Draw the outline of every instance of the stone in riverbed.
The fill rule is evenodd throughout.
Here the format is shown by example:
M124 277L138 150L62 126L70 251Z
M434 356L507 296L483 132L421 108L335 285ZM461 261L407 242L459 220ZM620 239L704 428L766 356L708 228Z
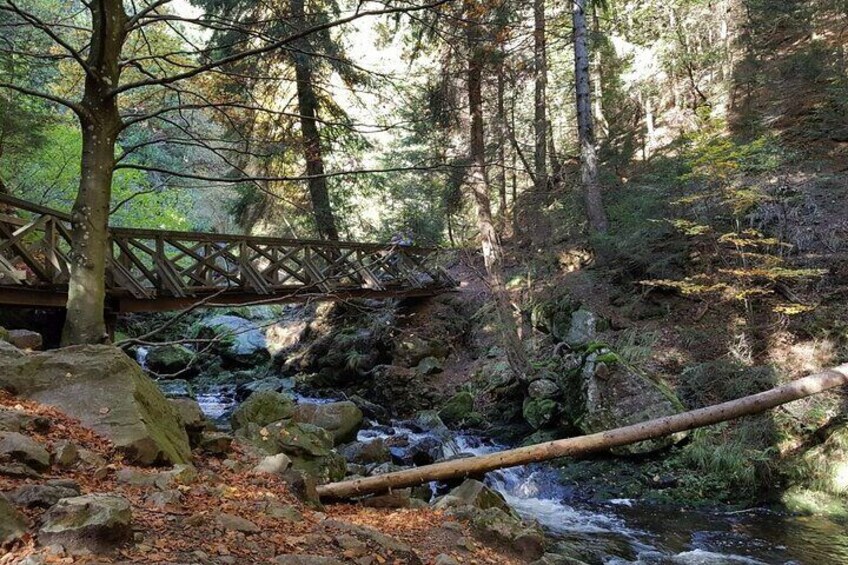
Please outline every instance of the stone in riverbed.
M291 398L281 393L274 391L262 391L251 394L234 412L231 417L232 430L239 430L251 424L260 427L282 420L291 418L295 410L295 404Z
M438 413L439 418L447 425L455 425L460 423L466 419L471 413L474 407L474 397L467 391L462 391L452 396Z
M489 508L497 508L509 514L513 514L513 512L501 494L491 489L481 482L473 479L467 479L459 486L450 491L448 494L438 499L434 504L434 508L441 510L465 506L470 506L481 510L485 510Z
M188 368L194 359L195 353L182 345L175 344L152 347L149 351L146 360L147 367L153 372L163 374L173 374L183 371Z
M323 404L301 404L296 407L292 416L292 421L310 424L326 430L332 434L334 443L337 445L354 440L363 422L363 412L352 402L346 401Z
M25 435L15 432L0 432L0 462L8 461L21 463L30 467L36 471L44 471L50 467L50 455L48 451L37 442Z
M339 447L339 452L348 462L360 465L377 464L383 463L391 461L392 456L383 439L379 438L365 442L355 442Z
M129 502L122 497L105 494L92 494L84 496L63 499L48 510L43 519L43 523L38 535L39 544L46 545L60 544L70 551L86 550L98 553L107 552L132 539L132 514Z
M0 356L0 387L26 398L57 407L68 415L78 419L86 426L108 437L125 456L128 462L144 465L164 463L184 463L190 461L190 450L186 433L179 423L172 407L150 378L145 375L140 367L118 348L102 345L75 346L14 358Z
M251 367L267 362L270 357L264 332L254 323L241 317L230 315L220 315L201 321L201 337L223 337L219 350L222 356L233 363Z

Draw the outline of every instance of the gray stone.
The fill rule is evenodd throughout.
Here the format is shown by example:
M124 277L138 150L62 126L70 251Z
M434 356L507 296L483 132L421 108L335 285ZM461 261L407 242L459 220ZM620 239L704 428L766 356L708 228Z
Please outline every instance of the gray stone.
M240 317L231 315L222 315L204 320L200 323L202 330L202 335L206 337L217 336L224 337L220 351L225 358L235 363L250 366L255 365L270 359L265 334L255 323Z
M294 554L288 554L284 555L280 555L274 558L274 562L278 565L344 565L344 562L334 558L329 557Z
M581 308L572 314L568 332L564 339L565 343L573 348L583 347L596 339L597 335L597 327L599 320L598 316L592 312Z
M195 356L194 352L182 345L176 344L171 345L167 345L151 347L146 358L146 364L147 368L154 372L165 375L178 373L187 369L193 361Z
M375 508L409 508L412 506L411 497L412 493L411 488L405 488L401 489L394 489L390 492L385 494L370 496L359 501L363 506Z
M527 397L523 403L522 413L526 422L535 429L541 428L553 423L558 415L560 410L559 404L551 398L531 398Z
M252 424L261 427L291 417L295 409L295 405L292 399L288 396L275 391L262 391L251 394L234 412L231 417L232 430L239 430Z
M445 554L439 554L434 562L434 565L459 565L459 562L455 559Z
M262 530L257 525L250 521L239 516L226 513L219 513L215 515L217 523L225 530L236 531L244 533L257 533Z
M431 375L443 372L443 362L435 357L425 357L416 365L415 370L423 375Z
M301 404L296 407L292 416L293 421L311 424L331 432L335 445L354 440L363 422L363 412L352 402L346 401L323 404Z
M26 533L26 522L24 516L18 512L4 496L0 493L0 547L18 540Z
M183 379L165 379L161 380L157 380L156 384L165 397L170 398L194 398L195 396L194 391L189 382Z
M185 430L180 426L173 409L151 379L145 375L141 368L118 348L102 345L86 345L70 347L11 359L0 357L0 387L44 404L53 405L95 431L108 437L125 456L127 462L143 465L165 463L183 463L190 460L190 448Z
M50 467L50 455L48 451L37 442L25 435L15 432L0 432L0 462L4 460L8 461L21 463L28 466L37 471L44 471Z
M447 425L456 425L464 421L472 413L474 406L474 397L468 391L461 391L451 397L442 409L438 413L439 418Z
M171 489L169 490L161 491L152 493L147 499L148 503L157 508L161 509L172 510L177 509L182 507L183 495L178 489Z
M539 379L530 383L528 390L528 396L535 399L553 398L559 395L560 389L556 383L548 379Z
M49 430L51 422L46 418L30 414L21 410L7 409L0 407L0 432L19 432L30 431L45 432Z
M272 474L276 475L281 474L290 468L292 463L290 458L283 453L265 457L253 468L253 473L264 474Z
M262 509L265 514L270 517L276 519L284 520L292 522L299 522L303 520L303 514L294 506L280 503L276 501L269 501L264 504Z
M470 506L481 510L485 510L489 508L497 508L511 515L512 511L501 494L491 489L481 482L473 479L466 479L461 485L453 489L446 495L436 500L434 504L434 508L442 510L465 506Z
M43 545L59 544L71 551L86 550L94 552L107 552L132 539L132 516L130 503L122 497L104 494L93 494L84 496L62 499L47 511L43 519L43 524L38 533L39 543Z
M404 562L410 565L420 565L423 563L414 550L406 543L391 537L371 528L352 524L333 519L327 519L323 523L326 528L332 530L357 537L379 547L384 552L391 552L396 559L405 560Z
M6 340L11 344L19 349L35 351L42 349L43 340L42 336L37 332L24 329L16 329L14 330L9 330Z
M32 508L49 508L64 498L71 498L80 495L79 488L71 488L67 486L46 484L44 485L25 485L6 493L7 498L13 503L17 505Z
M379 438L365 442L356 442L342 446L338 448L339 453L350 463L361 465L378 464L391 461L392 456L383 439Z
M491 507L484 510L469 506L464 506L450 510L453 516L469 521L471 526L481 538L508 545L528 560L538 559L544 554L545 540L543 533L537 526L529 526L525 524L515 515L496 507Z
M289 491L300 500L310 506L316 509L324 509L317 492L317 482L315 478L302 471L294 469L289 469L281 477L288 487Z
M233 436L222 432L202 432L198 446L203 452L214 455L224 455L230 452L232 449Z
M73 442L66 440L60 440L53 445L53 461L55 465L66 468L75 465L80 458L78 447Z

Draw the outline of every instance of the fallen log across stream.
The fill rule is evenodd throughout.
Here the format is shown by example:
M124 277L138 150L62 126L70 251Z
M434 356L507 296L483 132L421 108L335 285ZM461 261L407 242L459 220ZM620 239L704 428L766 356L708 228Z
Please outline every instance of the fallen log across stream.
M757 414L789 402L810 396L848 383L848 363L835 368L799 379L778 387L757 394L699 409L593 434L548 442L475 457L437 463L396 472L327 484L318 487L318 494L324 500L339 500L413 486L433 481L480 475L493 470L539 462L561 457L574 457L710 425L745 416Z

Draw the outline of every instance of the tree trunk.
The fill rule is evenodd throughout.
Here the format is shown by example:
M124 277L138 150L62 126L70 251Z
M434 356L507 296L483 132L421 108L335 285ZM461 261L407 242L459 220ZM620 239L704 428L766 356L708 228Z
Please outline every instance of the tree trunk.
M498 217L501 230L505 226L508 212L507 201L506 150L506 119L504 95L505 95L505 84L503 63L503 59L505 55L501 53L497 73L497 125L496 129L498 160L498 178L499 204Z
M299 46L305 53L297 52L293 54L303 147L308 179L308 186L316 225L319 236L323 239L338 240L339 235L335 218L332 211L323 160L323 150L317 125L318 103L313 86L312 69L312 59L308 53L309 47L299 42ZM292 15L296 23L305 27L304 0L291 0Z
M546 149L548 141L547 134L546 97L547 75L546 40L545 35L546 29L545 6L545 0L534 0L534 72L535 76L534 95L534 187L537 192L545 190L547 183L547 166Z
M121 0L104 0L91 3L92 34L87 64L89 71L86 75L79 122L83 133L80 186L72 210L71 258L66 320L63 330L62 345L107 342L109 338L104 318L105 300L105 269L109 254L108 227L112 180L115 163L115 146L121 123L116 97L111 91L118 82L120 74L118 61L125 38L126 17Z
M587 42L587 34L585 10L586 0L573 0L573 19L577 118L578 126L578 135L581 153L581 173L585 202L590 228L596 232L606 232L608 228L608 221L603 205L598 175L598 167L594 133L590 86L590 60Z
M561 457L571 457L592 453L710 425L744 416L760 413L785 403L816 394L835 387L848 384L848 363L829 371L809 376L758 394L700 409L589 435L548 442L487 455L445 462L387 474L318 486L318 495L325 499L340 499L422 484L427 482L479 475L493 470L539 462Z
M482 37L479 24L472 21L467 23L468 63L467 85L470 116L470 154L472 161L469 181L476 207L478 228L480 232L483 257L492 293L495 300L502 342L513 374L518 378L522 378L528 374L529 364L518 334L518 327L513 316L502 273L502 249L493 218L489 193L489 180L486 160L483 115L482 80L485 53L482 44Z

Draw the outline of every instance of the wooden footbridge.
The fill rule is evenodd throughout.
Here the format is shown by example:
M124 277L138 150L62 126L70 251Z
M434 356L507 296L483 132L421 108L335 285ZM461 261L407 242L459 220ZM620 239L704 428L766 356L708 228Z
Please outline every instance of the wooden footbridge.
M106 276L108 308L115 312L175 310L205 300L211 305L294 302L359 298L386 298L436 295L457 285L444 270L432 264L435 249L383 244L291 239L123 228L110 228L110 254ZM0 304L8 306L39 307L65 307L71 251L70 218L68 214L0 193Z

